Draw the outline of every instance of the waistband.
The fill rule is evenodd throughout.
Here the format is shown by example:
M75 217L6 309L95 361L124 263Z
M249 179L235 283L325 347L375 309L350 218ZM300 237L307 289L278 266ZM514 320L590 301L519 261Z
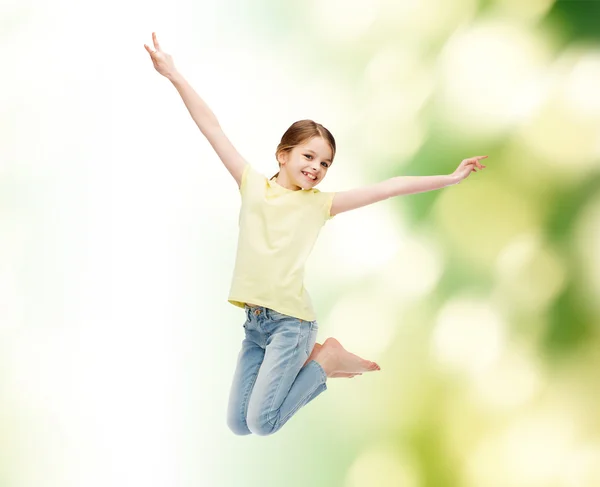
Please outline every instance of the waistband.
M255 317L253 318L261 317L266 317L270 319L274 319L284 317L298 319L293 316L283 313L268 307L258 305L256 306L249 306L246 302L244 305L247 317ZM300 321L305 321L304 319Z
M265 313L268 308L267 308L263 306L249 306L246 302L244 306L247 314L252 314L256 316L261 314L265 314Z

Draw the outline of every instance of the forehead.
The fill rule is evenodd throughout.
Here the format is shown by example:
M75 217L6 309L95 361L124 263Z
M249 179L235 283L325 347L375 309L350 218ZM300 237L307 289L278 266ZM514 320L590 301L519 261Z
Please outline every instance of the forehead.
M297 149L303 151L311 151L323 158L330 160L332 156L332 152L331 148L327 142L323 138L319 137L315 137L304 143L297 146Z

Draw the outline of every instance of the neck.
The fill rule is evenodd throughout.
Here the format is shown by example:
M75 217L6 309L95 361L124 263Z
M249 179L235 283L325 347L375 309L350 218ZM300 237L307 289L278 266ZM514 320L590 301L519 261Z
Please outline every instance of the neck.
M270 180L273 180L279 185L289 190L294 191L301 190L304 189L294 184L287 183L287 184L283 181L280 180L281 174L276 177L275 176Z

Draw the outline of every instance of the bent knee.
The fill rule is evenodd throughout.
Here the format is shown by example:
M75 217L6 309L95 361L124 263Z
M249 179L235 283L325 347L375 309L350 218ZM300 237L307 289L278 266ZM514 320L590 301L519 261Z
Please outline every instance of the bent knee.
M247 426L250 432L258 436L267 436L272 434L277 430L269 421L263 420L262 421L254 418L249 417L247 422Z
M227 423L228 428L236 435L242 436L244 435L248 435L252 433L246 424L246 422L239 419L228 418Z

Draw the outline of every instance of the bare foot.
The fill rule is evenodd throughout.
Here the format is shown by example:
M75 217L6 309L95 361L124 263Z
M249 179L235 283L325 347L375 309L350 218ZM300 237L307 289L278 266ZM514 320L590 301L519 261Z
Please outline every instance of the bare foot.
M362 375L362 373L344 373L338 372L340 373L334 373L330 376L328 377L333 378L352 378L357 375Z
M338 374L350 374L355 375L367 372L380 370L379 365L374 362L367 360L349 352L334 338L330 337L323 344L312 359L318 362L324 369L328 377L341 376Z
M329 377L334 378L351 378L357 375L362 375L362 372L349 373L347 372L335 372ZM320 343L316 343L310 355L306 361L303 366L305 366L312 360L317 356L322 346Z

